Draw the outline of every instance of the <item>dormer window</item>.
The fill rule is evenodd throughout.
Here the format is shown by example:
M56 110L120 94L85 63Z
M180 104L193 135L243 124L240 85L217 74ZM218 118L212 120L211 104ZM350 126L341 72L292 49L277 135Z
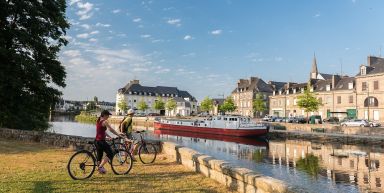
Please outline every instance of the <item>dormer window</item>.
M277 91L273 91L273 96L275 96L276 92Z
M360 71L361 76L362 75L366 75L366 66L361 66Z
M331 88L330 85L326 85L326 91L330 91Z
M304 93L304 88L301 88L301 93Z
M279 95L281 95L282 91L280 89L279 91Z
M348 89L353 89L353 83L351 82L352 83L348 83Z
M296 88L293 89L293 94L297 93L296 92Z

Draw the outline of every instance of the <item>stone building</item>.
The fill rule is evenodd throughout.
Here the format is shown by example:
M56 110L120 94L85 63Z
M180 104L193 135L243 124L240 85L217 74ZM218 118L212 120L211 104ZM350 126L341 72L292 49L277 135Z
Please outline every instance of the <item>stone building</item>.
M378 121L384 119L384 105L378 101L383 100L384 87L380 87L380 82L384 82L384 59L372 56L368 56L367 65L360 65L360 72L354 77L336 75L324 74L318 72L316 58L313 61L308 83L287 83L279 89L274 89L273 93L270 97L270 109L269 113L273 115L286 117L293 116L306 116L305 112L297 106L297 97L305 91L309 82L309 88L315 95L322 104L317 112L310 112L309 115L320 115L324 118L329 117L337 117L342 118L346 117L353 118L361 118Z
M273 86L270 84L268 84L261 79L257 77L250 77L250 79L240 79L237 84L237 87L232 91L231 96L233 98L235 105L237 108L235 112L233 113L244 116L249 116L254 117L255 113L253 109L253 101L256 97L257 93L262 95L264 100L265 100L266 108L268 108L268 101L269 103L268 97L272 94L273 90ZM262 112L261 116L265 115L268 111L267 110L264 112Z
M153 104L154 104L159 96L165 104L170 98L174 98L176 100L177 106L175 110L166 114L175 115L178 114L185 116L188 116L192 114L196 114L197 110L197 102L196 98L192 96L189 92L180 90L178 88L174 87L157 86L155 87L144 86L140 85L139 80L132 80L126 85L122 88L119 89L116 95L116 113L119 114L125 113L118 107L119 102L124 100L127 104L128 108L137 109L140 101L145 101L149 108L143 113L159 113L165 115L166 113L165 110L158 111L153 108Z

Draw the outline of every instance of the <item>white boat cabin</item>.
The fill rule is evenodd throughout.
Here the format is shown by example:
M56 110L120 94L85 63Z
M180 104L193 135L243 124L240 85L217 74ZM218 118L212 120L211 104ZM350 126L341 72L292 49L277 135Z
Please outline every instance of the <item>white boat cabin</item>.
M259 128L264 130L266 126L260 123L253 123L249 117L237 116L232 116L224 115L222 116L218 116L210 117L206 119L202 120L194 119L196 120L188 119L161 119L160 122L166 124L178 125L185 126L203 127L215 128L236 129L255 129Z

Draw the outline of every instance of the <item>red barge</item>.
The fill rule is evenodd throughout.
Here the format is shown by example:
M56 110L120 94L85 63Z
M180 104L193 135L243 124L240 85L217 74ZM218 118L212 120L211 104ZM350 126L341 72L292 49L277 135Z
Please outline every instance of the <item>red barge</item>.
M265 135L268 131L268 126L264 124L260 123L255 123L251 122L250 118L246 117L238 116L229 116L217 116L202 120L178 119L161 119L154 122L155 129L176 131L191 132L198 133L211 134L231 136L241 137L254 136L258 136Z

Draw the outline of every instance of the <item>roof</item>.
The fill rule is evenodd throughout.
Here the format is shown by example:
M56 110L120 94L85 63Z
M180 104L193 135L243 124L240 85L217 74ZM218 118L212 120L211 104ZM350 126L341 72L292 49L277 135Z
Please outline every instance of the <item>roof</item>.
M346 90L350 89L347 87L349 87L349 83L353 83L355 82L355 78L353 77L342 77L339 81L334 88L334 90Z
M368 56L367 61L366 69L366 73L367 75L370 74L384 73L384 58L373 56ZM359 70L359 74L358 72L357 76L361 75L361 73Z
M325 80L332 79L332 76L334 75L331 74L319 73Z
M125 87L119 89L118 92L124 94L126 94L130 92L140 94L138 93L154 95L158 94L160 95L164 94L168 94L174 96L185 98L190 98L190 100L195 101L197 100L188 92L186 91L179 90L175 87L158 86L154 87L143 86L136 82L130 81L132 82L128 83Z
M212 99L214 104L217 105L222 105L224 103L225 99Z
M268 84L270 84L274 89L275 90L280 90L288 83L286 82L281 82L273 81L269 81Z
M237 92L238 89L243 89L244 91L263 92L267 92L272 93L273 91L273 90L272 86L266 83L261 79L257 77L250 77L250 79L240 79L238 82L237 88L232 92Z

